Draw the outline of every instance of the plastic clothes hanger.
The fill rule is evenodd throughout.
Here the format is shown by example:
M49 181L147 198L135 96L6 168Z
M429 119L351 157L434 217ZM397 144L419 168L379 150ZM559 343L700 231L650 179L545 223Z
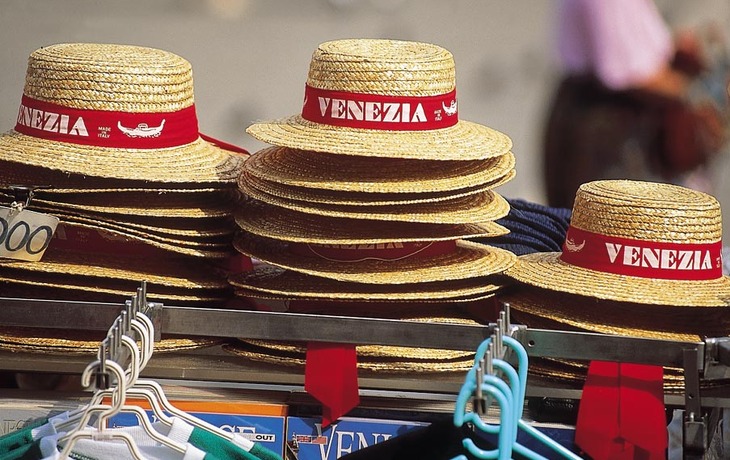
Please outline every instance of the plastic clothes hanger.
M85 368L82 374L82 384L86 387L91 386L91 378L95 371L104 372L111 371L117 381L116 392L112 399L112 405L88 405L76 428L58 439L58 445L64 445L61 455L61 459L66 459L72 451L74 445L79 439L104 440L121 440L126 444L132 456L137 460L144 460L144 456L139 450L132 436L127 433L120 431L103 429L103 420L117 413L123 405L126 388L126 383L123 370L120 365L113 361L104 359L92 362ZM88 429L88 422L94 413L98 413L99 426L98 430L92 431Z

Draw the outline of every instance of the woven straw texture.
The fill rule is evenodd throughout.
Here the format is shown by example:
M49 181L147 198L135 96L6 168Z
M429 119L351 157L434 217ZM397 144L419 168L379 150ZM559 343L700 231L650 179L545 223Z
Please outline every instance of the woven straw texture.
M27 298L41 298L78 301L85 297L87 301L119 303L129 297L129 293L134 291L139 284L139 280L120 281L107 278L92 278L81 275L68 275L48 274L39 272L27 273L25 278L19 274L5 269L0 275L0 293L14 292L16 297ZM207 304L214 305L221 304L230 298L230 292L217 289L190 289L152 285L147 296L150 301L161 302L167 305ZM49 295L41 297L42 292Z
M502 196L490 190L457 198L429 203L419 203L406 205L360 206L333 205L289 200L266 194L252 188L249 196L266 203L300 212L323 216L347 218L352 219L368 219L380 221L415 222L423 223L448 224L478 223L492 221L508 215L509 210L509 204Z
M378 284L397 284L453 280L480 277L503 272L515 263L516 256L510 252L469 241L459 240L455 251L427 258L406 258L392 261L374 260L366 260L355 262L341 262L297 255L288 251L288 244L279 241L257 237L249 234L235 238L234 245L238 251L248 256L275 266L306 274L344 281Z
M0 349L22 352L57 354L92 354L98 352L100 341L104 339L105 333L86 331L60 331L56 329L32 328L12 328L2 327L0 331ZM195 349L213 346L219 344L220 340L204 338L164 338L154 343L154 352L170 352Z
M133 113L153 113L177 111L194 105L192 68L189 63L179 56L165 51L137 46L74 43L53 45L35 50L29 58L23 95L39 100L72 108ZM47 140L11 131L0 136L0 159L51 169L96 177L173 183L226 182L235 181L245 156L223 150L199 138L190 144L160 149L125 149L90 146Z
M714 243L720 241L722 232L720 206L716 199L704 193L673 185L638 181L617 180L590 182L581 186L576 195L570 226L599 234L655 242L688 243ZM535 253L522 256L507 274L517 280L541 288L611 300L646 304L705 307L724 307L730 305L730 278L723 276L717 279L697 281L653 279L607 273L574 266L561 261L559 253Z
M450 240L463 238L500 236L507 234L507 229L493 222L488 222L457 224L438 224L389 221L379 221L320 216L273 206L254 200L245 200L235 217L237 225L244 230L256 235L285 241L317 243L323 244L332 243L350 244L390 242Z
M516 172L512 170L505 175L494 181L483 184L454 191L417 193L386 193L352 192L335 191L300 187L293 187L287 184L278 183L260 179L244 172L239 177L239 189L245 192L252 189L259 192L286 200L300 201L312 203L324 203L336 205L361 206L405 205L436 202L463 197L493 189L506 183L515 177Z
M41 192L35 194L31 202L31 210L33 205L40 205L47 209L57 210L70 213L76 212L91 215L103 215L109 218L113 216L119 221L126 221L128 216L135 217L152 217L182 219L204 219L224 217L232 215L238 196L230 193L191 195L187 194L165 193L118 192L114 194L95 193L56 195L50 198ZM13 196L0 191L0 202L7 203L13 201Z
M236 288L243 288L253 293L287 296L298 298L319 299L380 300L416 300L439 299L444 300L454 298L474 300L496 292L501 286L494 284L495 280L488 277L483 277L425 283L399 284L372 284L348 282L313 276L286 270L274 269L267 267L258 267L255 271L231 276L228 281Z
M705 337L723 337L730 334L730 315L717 308L707 307L685 308L674 306L650 305L604 300L534 288L530 288L499 296L500 300L509 302L514 320L535 327L529 319L536 316L548 319L557 323L587 331L618 335L682 341L698 342Z
M120 192L169 193L183 193L191 195L217 193L235 188L237 184L230 182L189 183L178 182L174 183L168 183L136 180L101 178L88 176L82 173L73 173L33 166L15 161L7 161L0 159L0 186L5 188L12 185L35 186L47 186L46 193L57 195L70 194L97 193L114 194Z
M385 193L420 193L453 191L481 185L497 180L515 168L515 156L510 152L485 160L470 160L463 158L446 161L430 161L425 152L411 159L393 159L371 158L277 147L269 147L254 153L244 162L243 171L257 178L298 187L346 192Z
M215 242L198 242L167 236L160 236L147 231L136 231L125 225L118 225L103 223L97 220L89 219L76 216L63 216L62 223L69 226L103 232L108 235L108 239L118 241L122 240L133 241L146 244L174 254L186 255L204 258L225 258L235 252L228 240Z
M400 96L425 96L445 94L453 90L456 84L455 65L452 54L441 47L424 43L391 40L351 39L322 43L315 51L311 59L307 83L310 87L337 91ZM489 158L501 155L509 151L512 145L511 140L505 135L488 127L462 120L452 127L427 131L386 131L338 127L310 122L297 115L282 119L252 124L246 131L261 141L274 145L339 154L394 158L428 158L436 160L464 160Z
M224 289L228 286L226 280L215 271L213 266L191 258L173 257L164 259L150 257L116 256L59 251L48 249L41 261L29 262L4 259L0 264L2 271L9 275L12 270L20 277L25 279L32 278L34 273L43 273L49 275L81 275L85 277L123 281L143 279L154 285L175 287L189 289Z

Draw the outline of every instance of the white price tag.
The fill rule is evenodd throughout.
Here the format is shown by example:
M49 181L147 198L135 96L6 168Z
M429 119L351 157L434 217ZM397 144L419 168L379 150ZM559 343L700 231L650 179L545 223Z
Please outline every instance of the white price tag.
M33 261L40 260L49 244L59 222L59 218L51 215L25 210L14 209L0 206L0 258L9 258L18 260Z

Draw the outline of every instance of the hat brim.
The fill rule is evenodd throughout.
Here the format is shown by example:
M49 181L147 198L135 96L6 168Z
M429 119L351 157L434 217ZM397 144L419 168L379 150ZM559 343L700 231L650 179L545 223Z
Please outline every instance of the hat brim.
M100 341L104 339L105 334L93 331L80 331L37 328L14 328L2 327L0 331L0 349L22 352L40 352L52 354L89 354L98 352ZM220 344L220 340L204 338L170 338L166 337L154 342L154 353L188 350L208 347Z
M458 240L454 251L449 253L426 258L406 258L392 261L376 260L366 260L355 263L335 261L297 255L288 251L288 243L243 233L238 235L234 241L234 245L238 251L251 257L278 267L306 274L344 281L377 284L397 284L452 280L481 277L502 272L514 264L516 257L513 253L468 241Z
M178 236L162 236L147 230L136 230L126 226L106 223L96 220L75 216L60 216L63 224L80 228L106 232L110 235L110 239L120 239L146 244L167 252L204 258L222 258L229 257L234 251L229 239L225 238L220 241L195 242L188 239L183 239Z
M254 294L269 294L311 299L323 299L378 300L382 301L393 300L443 300L456 299L460 301L482 300L492 295L503 286L488 277L470 278L459 280L401 284L375 284L348 282L313 276L286 270L259 267L252 272L236 274L229 277L229 283L240 290L245 289Z
M49 196L59 194L82 194L86 193L95 194L99 193L112 194L119 192L172 193L178 193L191 195L213 193L217 193L236 187L235 182L214 182L200 183L188 182L168 183L136 180L113 179L93 177L82 174L76 174L20 163L16 161L6 161L0 160L0 186L7 187L14 185L33 187L42 186L45 194Z
M565 263L560 258L561 252L537 253L522 255L506 274L516 280L534 286L550 290L594 297L601 299L646 304L698 307L725 307L730 305L730 279L726 276L712 280L693 281L653 279L607 273L586 269Z
M399 159L363 157L304 150L295 150L278 147L271 147L256 152L244 162L243 172L260 179L291 186L322 190L370 193L423 193L446 192L482 185L497 180L515 168L515 157L510 151L496 157L483 160L469 160L464 158L448 161L434 161L420 156L413 159Z
M251 189L249 196L272 205L319 216L337 217L353 219L365 219L381 221L414 222L422 223L451 224L478 223L496 220L507 215L509 211L509 204L502 196L490 190L446 200L429 203L417 203L405 205L359 206L335 205L288 200Z
M50 197L41 192L37 192L32 199L31 205L42 206L52 212L56 210L69 213L95 214L107 216L115 216L120 220L126 221L127 216L190 219L220 218L232 215L234 206L239 197L232 195L233 191L214 194L198 194L194 195L169 193L158 193L120 192L113 194L69 194ZM0 202L9 203L15 200L11 193L0 191Z
M471 160L491 158L505 154L512 148L512 142L508 136L494 129L472 122L461 120L454 126L442 129L418 131L399 131L347 128L315 123L305 120L299 114L282 119L251 124L246 131L258 140L277 146L339 154L389 158L410 158L440 160Z
M486 191L502 185L513 179L517 173L514 169L498 179L490 182L461 189L439 192L385 193L346 191L338 191L291 186L287 184L263 180L245 172L240 175L238 185L240 190L250 195L257 191L283 199L315 203L321 203L335 205L363 206L404 205L423 203L430 203L458 198Z
M235 182L242 165L245 155L224 150L200 138L191 143L178 147L155 149L124 149L82 145L48 140L22 134L13 130L0 135L0 161L20 161L25 164L71 173L101 178L149 181L166 183Z
M12 270L17 274L41 273L49 275L76 275L91 278L108 279L114 281L126 282L130 280L145 280L152 285L189 289L225 289L229 286L222 272L217 272L215 266L191 258L173 257L165 259L150 257L138 257L126 255L115 256L62 251L56 251L49 249L41 260L30 262L6 259L0 262L0 266L8 276Z
M349 219L338 217L319 216L270 205L256 200L244 200L235 216L236 224L244 230L255 235L287 241L327 244L335 243L346 244L415 241L434 241L481 237L493 237L507 234L509 230L494 222L489 222L454 224L441 224L388 221L377 221L366 219Z
M726 336L730 331L730 320L724 318L725 314L716 308L708 307L685 308L674 306L647 305L601 300L571 294L557 293L534 288L526 290L521 290L500 296L499 301L508 302L514 320L532 327L544 327L539 318L548 320L560 329L571 329L608 334L677 341L700 342L703 336Z

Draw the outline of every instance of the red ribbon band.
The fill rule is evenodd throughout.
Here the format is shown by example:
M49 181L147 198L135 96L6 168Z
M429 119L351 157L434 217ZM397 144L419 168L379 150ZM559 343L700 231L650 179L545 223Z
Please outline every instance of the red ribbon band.
M307 85L305 89L305 97L302 113L304 119L317 123L335 126L366 129L398 131L416 131L441 129L456 125L458 121L456 90L440 95L414 97L356 93L319 89Z
M303 243L290 243L289 252L302 256L315 257L338 262L356 262L368 260L381 260L392 261L410 258L426 258L450 253L456 249L456 241L423 242L384 243L372 244L332 245L322 245Z
M135 113L112 111L76 109L34 99L24 95L18 114L15 130L26 135L53 141L112 148L151 149L174 147L190 144L198 139L198 123L194 104L176 112L146 113Z
M717 279L722 276L721 241L701 244L657 242L609 236L586 231L571 226L568 230L560 259L568 264L601 272L655 279L688 280L706 280Z

